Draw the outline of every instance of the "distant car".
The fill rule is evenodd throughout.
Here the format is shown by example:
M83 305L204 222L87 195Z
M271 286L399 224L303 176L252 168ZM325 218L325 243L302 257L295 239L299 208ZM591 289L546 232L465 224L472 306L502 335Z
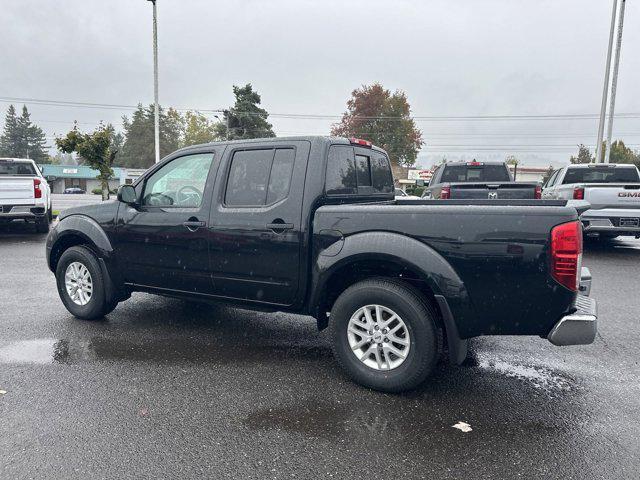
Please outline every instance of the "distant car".
M397 188L395 190L395 200L420 200L420 197L407 194L406 192L401 189Z
M87 192L86 191L78 187L68 187L70 188L66 188L63 193L66 194L84 194Z

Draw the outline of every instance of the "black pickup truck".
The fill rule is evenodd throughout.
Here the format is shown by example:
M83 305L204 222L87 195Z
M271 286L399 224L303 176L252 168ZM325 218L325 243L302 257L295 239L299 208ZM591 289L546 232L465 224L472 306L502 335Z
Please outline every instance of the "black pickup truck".
M390 163L385 152L363 140L321 137L296 137L213 143L178 150L147 171L134 185L121 186L117 201L65 210L47 240L47 262L56 277L61 301L74 316L84 319L101 319L135 291L202 300L231 303L258 310L295 312L315 317L320 329L330 326L335 356L350 376L363 385L385 391L401 391L415 387L427 377L440 354L446 352L452 361L461 362L466 354L466 339L482 335L537 335L557 345L589 344L596 335L595 301L579 293L591 279L581 266L582 238L576 210L562 201L517 201L395 200Z
M428 185L423 192L422 198L433 199L537 199L541 198L541 184L536 182L515 182L507 164L503 162L479 162L475 160L471 162L446 162L437 167Z

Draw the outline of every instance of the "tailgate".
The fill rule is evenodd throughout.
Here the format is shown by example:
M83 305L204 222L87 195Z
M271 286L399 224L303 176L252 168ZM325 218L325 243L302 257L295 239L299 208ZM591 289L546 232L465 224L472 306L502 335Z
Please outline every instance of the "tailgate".
M600 184L584 184L584 194L585 200L589 202L594 209L609 207L618 208L640 208L640 183L617 184L609 183L604 183Z
M34 183L32 177L0 177L0 205L29 205L34 204Z
M536 184L512 182L495 182L493 183L454 183L450 184L451 196L452 199L534 199Z

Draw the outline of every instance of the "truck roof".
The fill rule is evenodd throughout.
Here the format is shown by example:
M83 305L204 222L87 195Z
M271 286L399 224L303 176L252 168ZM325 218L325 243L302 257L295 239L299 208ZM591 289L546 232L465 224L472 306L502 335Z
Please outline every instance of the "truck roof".
M566 167L569 168L595 168L612 167L629 168L633 168L637 167L633 164L611 163L590 163L588 164L571 164Z
M0 157L0 161L7 161L23 163L35 163L34 160L30 159L16 158L4 157Z
M479 166L486 165L505 165L505 162L501 161L481 161L473 160L469 161L465 160L457 160L455 161L447 161L443 164L446 165L469 165L478 164Z
M350 139L344 137L326 136L316 135L318 136L296 136L278 137L258 138L234 140L225 140L194 145L183 148L177 151L186 150L214 145L229 145L255 143L280 143L284 141L308 141L312 143L319 142L330 144L334 144L351 145L352 143ZM384 152L383 149L375 145L371 145L372 149L377 151Z

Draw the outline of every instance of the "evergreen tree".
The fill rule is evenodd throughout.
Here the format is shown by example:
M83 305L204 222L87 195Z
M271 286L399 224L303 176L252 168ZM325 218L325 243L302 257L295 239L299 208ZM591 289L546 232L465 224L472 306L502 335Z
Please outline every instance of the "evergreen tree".
M133 168L147 168L154 164L155 160L154 117L154 109L153 104L146 108L139 104L131 119L123 116L123 125L125 138L121 153L117 158L118 165ZM160 154L162 158L180 147L184 128L184 121L182 117L175 109L169 108L166 112L160 107Z
M261 98L259 94L254 91L251 84L247 84L243 87L233 86L233 90L235 98L235 102L234 106L223 112L224 122L217 125L216 129L220 138L225 138L230 140L241 139L275 137L272 126L267 120L268 116L268 112L259 106L261 102Z
M7 157L20 158L30 158L39 163L46 162L48 158L45 135L41 128L31 122L30 115L26 106L23 107L21 116L17 116L14 106L10 104L5 119L5 123L3 133L0 137L0 155Z

